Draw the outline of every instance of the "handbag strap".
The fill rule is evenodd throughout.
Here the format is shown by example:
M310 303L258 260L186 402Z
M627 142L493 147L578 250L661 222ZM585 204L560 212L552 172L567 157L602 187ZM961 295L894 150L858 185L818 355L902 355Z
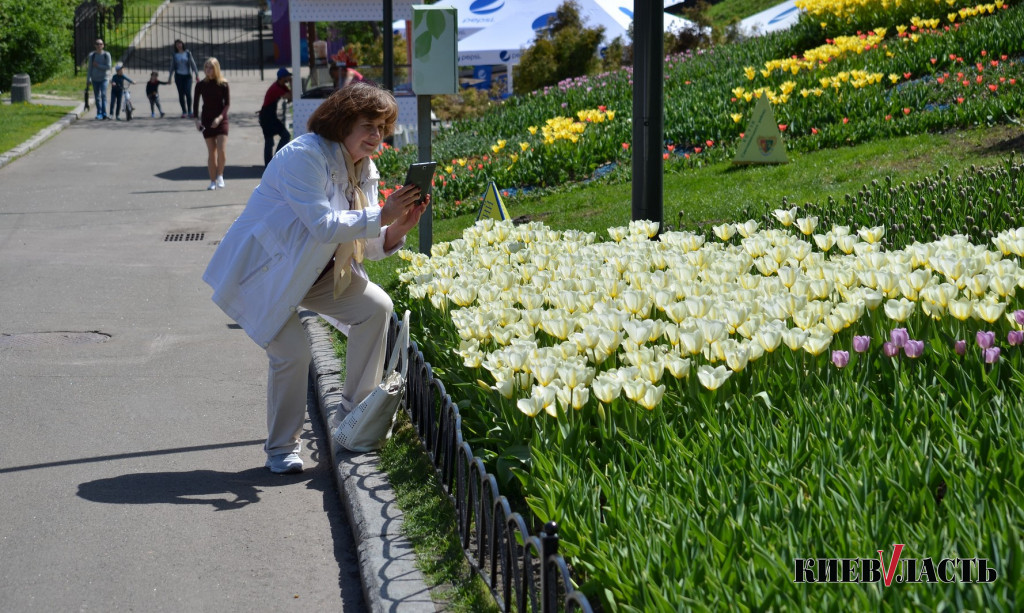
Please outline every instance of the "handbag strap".
M399 357L401 357L401 369L400 373L403 379L406 377L408 363L409 329L410 311L406 310L404 314L390 359L385 371L386 374L396 370Z

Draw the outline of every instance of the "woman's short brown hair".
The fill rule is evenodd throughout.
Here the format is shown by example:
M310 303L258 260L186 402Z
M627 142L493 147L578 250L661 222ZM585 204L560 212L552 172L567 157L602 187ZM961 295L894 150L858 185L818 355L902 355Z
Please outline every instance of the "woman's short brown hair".
M398 105L392 93L375 84L364 82L354 82L334 92L312 113L307 124L307 130L335 142L341 142L349 135L360 118L365 118L374 121L382 121L385 125L383 137L392 135L398 115Z

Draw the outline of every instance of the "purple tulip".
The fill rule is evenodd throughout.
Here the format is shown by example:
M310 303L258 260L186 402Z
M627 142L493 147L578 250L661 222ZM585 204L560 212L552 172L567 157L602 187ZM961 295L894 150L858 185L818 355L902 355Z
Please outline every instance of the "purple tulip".
M961 357L965 355L967 346L967 342L964 340L956 340L954 344L954 349L957 354Z
M883 353L888 357L895 357L899 355L900 351L900 347L888 341L883 343Z
M995 340L995 333L992 331L978 331L976 334L976 341L979 347L983 349L987 349L993 347Z
M1020 309L1022 310L1017 310L1013 312L1013 316L1015 321L1020 325L1024 325L1024 309Z
M1016 346L1024 344L1024 331L1009 331L1007 341L1010 346Z
M923 354L924 348L924 341L918 340L907 340L903 348L905 355L910 358L918 358Z
M993 364L999 360L1001 351L999 347L990 347L983 349L983 357L986 364Z
M858 353L862 353L867 351L870 345L870 336L853 336L853 349Z
M850 355L848 351L838 350L833 350L831 356L831 360L834 365L838 368L844 368L849 363Z
M896 328L891 331L891 343L901 349L909 339L909 334L906 328Z

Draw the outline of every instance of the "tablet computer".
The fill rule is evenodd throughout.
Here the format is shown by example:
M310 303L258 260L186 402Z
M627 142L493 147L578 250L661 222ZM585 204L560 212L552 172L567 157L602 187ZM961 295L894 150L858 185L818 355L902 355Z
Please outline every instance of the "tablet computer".
M416 184L420 189L421 195L415 204L420 204L427 195L431 194L431 190L433 177L436 166L436 162L430 162L414 163L409 166L405 180L403 185Z

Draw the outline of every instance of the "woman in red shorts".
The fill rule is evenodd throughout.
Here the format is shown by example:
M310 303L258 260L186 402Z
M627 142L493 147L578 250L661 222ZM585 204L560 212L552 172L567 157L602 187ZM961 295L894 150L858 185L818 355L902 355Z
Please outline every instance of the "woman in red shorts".
M219 62L216 58L210 57L204 64L205 78L196 84L193 108L196 118L196 128L203 133L208 151L208 169L210 180L209 190L225 187L223 176L225 164L225 150L228 133L228 111L230 100L228 83L222 75Z

